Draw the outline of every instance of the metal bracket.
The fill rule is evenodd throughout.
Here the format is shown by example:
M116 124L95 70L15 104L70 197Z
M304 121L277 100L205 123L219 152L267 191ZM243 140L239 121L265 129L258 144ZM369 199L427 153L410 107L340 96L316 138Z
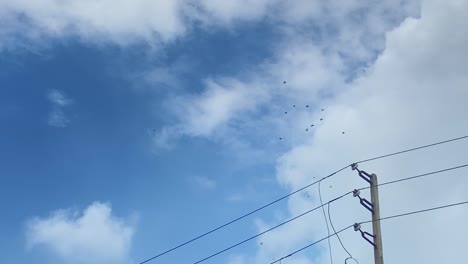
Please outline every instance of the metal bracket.
M376 247L375 243L370 239L367 237L369 236L373 238L374 240L375 236L367 232L361 230L361 225L357 223L355 223L354 226L354 230L360 232L362 237L369 243L374 247Z
M360 191L356 189L353 192L353 196L356 197L358 197L360 200L360 204L370 211L373 215L374 211L373 209L374 205L366 199L360 197Z
M370 184L372 184L372 176L366 172L358 169L358 164L356 163L352 163L351 166L352 170L357 170L360 177L366 181Z

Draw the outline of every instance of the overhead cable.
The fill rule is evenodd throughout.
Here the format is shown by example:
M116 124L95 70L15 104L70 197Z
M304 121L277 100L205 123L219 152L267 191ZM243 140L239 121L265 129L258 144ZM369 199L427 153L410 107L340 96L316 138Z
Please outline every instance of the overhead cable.
M321 181L331 177L346 169L351 165L347 165L335 171L320 179L302 187L281 197L274 200L264 205L242 215L219 226L203 233L180 244L166 250L158 254L143 261L137 264L143 264L167 254L200 239L217 231L230 225L243 219L277 203L283 200L316 184ZM454 138L425 145L404 150L383 155L359 161L354 163L363 163L401 154L418 150L448 143L468 138L468 134L467 136L465 136Z
M351 191L343 194L329 201L311 209L307 211L285 221L277 225L257 234L250 237L230 246L216 252L193 263L193 264L197 264L205 261L237 247L265 234L306 215L327 205L330 206L330 204L338 200L343 198L349 194L354 193ZM424 175L430 175L444 172L450 169L456 169L462 168L468 166L468 165L459 166L441 170L433 172L427 173ZM411 176L409 177L400 179L395 181L383 183L380 185L387 185L393 183L399 182L410 179L413 179L417 176ZM337 233L334 229L334 233L330 236L329 236L324 239L328 239L332 236ZM350 253L345 249L352 259L353 259ZM332 228L335 229L331 221Z
M381 221L389 219L401 217L416 214L447 208L452 207L468 204L468 201L463 201L465 202L460 202L431 208L414 211L400 214L384 217L374 220L370 220L362 222L360 222L360 224L371 223L377 221ZM314 242L303 247L284 256L279 259L272 262L269 263L271 264L278 263L278 262L290 257L322 241L340 233L354 226L350 225L332 234Z

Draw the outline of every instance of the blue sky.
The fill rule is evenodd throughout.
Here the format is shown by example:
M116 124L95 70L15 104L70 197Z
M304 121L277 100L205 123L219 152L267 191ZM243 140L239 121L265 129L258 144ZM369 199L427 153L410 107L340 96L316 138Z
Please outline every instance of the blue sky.
M15 209L5 223L16 242L10 246L18 253L4 261L11 262L24 252L24 236L17 236L24 227L25 218L60 208L83 208L95 201L110 202L114 211L122 215L139 214L138 226L148 231L135 233L135 238L147 242L134 244L135 258L146 258L156 251L166 248L219 223L266 201L281 192L276 184L267 181L274 172L273 161L246 165L223 147L206 139L182 138L173 149L154 152L151 142L154 128L158 130L172 120L161 106L170 94L196 93L203 89L201 81L205 76L229 74L266 58L269 53L267 44L276 38L267 25L247 25L234 32L196 32L191 36L167 47L162 54L154 58L148 58L145 51L117 47L101 48L78 43L56 43L45 51L45 55L32 54L19 50L17 54L5 54L2 63L2 107L4 111L2 130L3 159L8 160L2 170L6 181L2 195L6 204L1 207L10 208L9 202L17 195L26 198L15 202ZM178 62L187 68L181 74L180 87L169 87L164 83L149 84L140 75L153 67L170 67ZM71 102L59 107L67 121L60 125L49 122L56 107L49 97L56 91ZM246 191L249 196L249 204L230 201ZM166 244L148 243L155 236L167 237ZM205 186L196 179L217 183L213 187ZM38 257L35 251L24 259L31 261ZM188 226L185 221L189 215L191 219ZM229 210L216 210L228 206ZM268 186L269 190L256 189Z
M103 50L76 44L63 46L59 44L48 51L47 57L28 54L20 56L19 66L5 60L2 64L2 106L7 112L3 118L2 158L7 161L3 167L7 187L2 193L5 208L16 195L26 198L15 202L16 208L7 220L8 228L17 240L13 249L22 252L24 237L16 237L24 225L24 220L33 215L39 215L52 209L73 207L82 208L94 201L111 202L115 211L126 216L135 212L142 215L138 225L148 230L135 235L149 242L153 236L168 236L167 244L137 244L135 251L140 257L146 257L156 249L167 247L235 215L245 208L239 204L229 202L229 194L233 196L247 188L253 188L250 195L255 204L260 204L279 192L277 184L262 182L262 178L267 179L274 171L267 162L244 165L239 162L231 162L235 157L221 146L204 139L182 139L173 149L154 152L150 142L154 129L160 129L170 119L160 106L171 91L157 91L153 94L147 91L140 91L132 81L133 72L152 63L142 55L128 54L120 49ZM221 43L236 41L236 36L219 33L179 45L183 54L168 55L162 62L158 60L157 65L170 65L180 57L185 58L195 64L207 59L210 63L203 63L203 69L191 68L184 86L207 74L220 74L231 71L230 67L240 67L258 59L258 54L249 57L246 62L234 58L247 56L241 50L234 53L215 52L198 58L195 53L202 53L212 44L215 51ZM71 102L61 107L67 121L63 125L48 122L55 107L48 96L56 90ZM216 189L196 184L198 178L216 182ZM274 189L272 193L259 190L259 194L253 194L255 188L265 185ZM169 222L173 228L185 225L180 231L174 232L164 224ZM221 208L229 205L229 210L214 213L213 208ZM223 64L230 62L226 69L216 69L215 64ZM185 51L187 46L197 47L196 51ZM192 220L190 226L185 224L188 214ZM175 93L191 92L183 87ZM244 34L250 34L251 28L246 28ZM160 228L155 227L154 223L160 223ZM131 73L121 76L125 70ZM153 87L146 87L143 89L160 89ZM203 88L193 87L195 91Z
M68 263L72 264L137 263L311 182L345 164L368 157L466 134L467 129L468 35L464 26L467 1L363 1L271 1L257 0L223 3L219 1L107 1L58 3L48 0L34 2L6 1L0 3L0 207L3 213L0 222L0 263ZM316 206L318 202L317 189L313 187L212 235L164 256L152 263L191 263ZM266 263L326 235L323 216L318 212L214 258L206 263ZM446 217L435 217L415 229L416 218L383 226L387 261L398 263L424 259L424 263L457 262L463 257L450 246L438 251L442 244L409 240L407 244L418 245L411 251L399 248L401 236L410 231L419 234L436 225L457 226L464 222L468 214L467 208L458 208ZM440 183L437 178L423 182L381 190L383 215L468 199L462 187L468 183L463 173L453 171L451 181ZM465 163L467 141L424 152L371 163L366 169L379 173L384 181ZM365 184L348 171L323 183L324 201ZM369 218L352 199L337 203L333 212L338 227ZM329 263L327 244L323 243L290 259L294 263ZM361 263L372 259L370 249L351 232L342 236ZM467 228L454 235L448 230L434 232L431 238L439 240L463 241ZM345 257L336 240L331 240L335 262ZM451 195L443 195L441 188L451 189Z

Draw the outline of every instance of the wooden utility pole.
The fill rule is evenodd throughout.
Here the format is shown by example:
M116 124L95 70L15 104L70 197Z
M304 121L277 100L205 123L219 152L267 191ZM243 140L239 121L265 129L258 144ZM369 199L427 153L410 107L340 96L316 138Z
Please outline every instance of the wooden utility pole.
M371 182L371 202L373 206L373 214L372 212L374 242L375 246L374 247L374 264L384 264L383 258L382 237L381 233L380 216L379 198L378 189L378 182L376 174L372 174L370 178Z
M364 198L360 197L360 192L357 188L353 192L353 197L358 197L362 206L363 206L372 213L373 234L361 230L361 225L357 223L353 225L355 231L360 231L362 237L373 246L374 250L374 264L384 264L383 258L382 237L381 231L380 218L380 209L379 202L378 185L377 174L369 174L363 170L359 170L357 162L351 165L352 170L356 170L359 176L363 179L370 184L371 202ZM372 240L369 238L372 237Z

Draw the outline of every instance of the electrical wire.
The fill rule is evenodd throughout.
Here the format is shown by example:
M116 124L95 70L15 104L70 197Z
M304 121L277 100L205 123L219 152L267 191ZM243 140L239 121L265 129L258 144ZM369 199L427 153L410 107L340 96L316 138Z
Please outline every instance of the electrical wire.
M463 201L465 202L461 202L450 204L445 205L426 209L399 214L385 217L380 218L380 219L364 221L365 222L360 222L360 224L372 223L373 222L385 220L395 218L411 215L425 212L442 209L456 206L468 204L468 201Z
M290 193L283 196L258 208L244 214L217 227L203 233L195 237L175 246L164 251L156 255L138 263L139 264L143 264L167 254L202 238L243 219L262 210L287 198L312 186L323 180L331 177L346 169L351 165L347 165L342 168L324 177L317 181L311 183ZM371 158L359 161L354 163L363 163L396 155L439 145L460 140L468 138L468 134L467 136L465 136L454 138L429 144L400 151Z
M464 164L464 165L457 166L444 169L421 174L409 177L386 182L378 184L376 185L379 186L384 186L386 185L414 179L425 177L440 173L444 172L458 169L466 167L468 167L468 164ZM363 190L371 188L369 187L371 186L367 186L365 187L360 188L357 190Z
M463 164L465 165L456 166L444 169L431 172L417 175L387 182L382 183L377 185L378 186L383 186L391 184L400 182L429 176L448 171L454 170L466 167L468 167L468 164ZM356 261L359 264L359 262L355 259L354 259L350 253L345 247L339 235L337 233L336 235L342 247L346 253L350 256L345 260L345 264L346 264L348 259L352 259ZM330 210L330 204L327 205L328 209L328 218L330 222L330 224L334 232L336 233L336 231L333 224L331 215ZM370 188L371 187L363 187L365 188L361 188L358 190L362 190Z
M281 257L281 258L270 263L271 264L278 263L278 262L290 257L300 252L317 244L329 238L346 230L354 226L352 225L350 225L332 234L314 242L303 247L285 256Z
M341 195L333 199L322 205L320 205L305 212L301 214L287 220L277 225L257 234L250 237L230 246L214 253L208 256L193 263L193 264L197 264L203 262L216 256L227 251L239 246L260 236L293 221L310 213L320 208L322 208L326 205L336 201L352 193L353 192L348 192L346 193Z
M435 207L419 210L400 214L384 217L374 220L370 220L362 222L359 223L361 224L372 223L372 222L381 221L389 219L401 217L416 214L447 208L457 206L468 204L468 201L463 201L465 202L461 202ZM306 249L324 240L340 233L352 227L354 225L350 225L328 236L316 241L301 248L281 258L270 263L271 264L273 264L290 257L297 253Z
M468 138L468 134L467 136L464 136L447 140L442 141L430 144L412 148L405 150L400 151L392 153L379 156L372 158L367 159L356 162L357 163L363 163L371 161L388 157L405 153L417 150L434 146L443 144Z
M356 263L359 264L359 261L358 263L357 259L351 257L347 257L345 260L345 264L347 264L347 261L351 259L352 260Z
M345 252L350 256L345 259L345 264L346 264L348 259L352 259L353 260L357 263L359 264L359 263L351 254L346 248L343 243L338 233L336 233L336 231L332 221L330 210L330 205L329 203L327 207L328 211L328 218L330 222L330 224L340 243Z
M258 237L273 230L278 228L299 218L304 216L320 208L324 208L325 205L330 206L330 204L352 193L352 191L343 194L325 203L320 202L320 205L305 212L281 223L273 227L262 232L252 236L237 243L224 249L210 255L194 263L195 264L205 261L241 245ZM430 175L443 172L451 169L455 169L464 167L466 165L459 166L428 173L424 175ZM414 179L416 177L421 175L413 176L386 183L382 183L381 185L386 185L410 179ZM324 239L328 239L335 234L337 234L330 217L330 210L329 212L329 217L332 228L335 233ZM357 262L346 249L345 250L350 256L353 259ZM341 244L341 240L338 235L336 236L340 239ZM362 189L369 188L367 187ZM344 247L342 243L343 249Z
M318 186L318 190L321 207L322 210L325 223L326 223L327 233L328 237L330 235L330 231L326 215L325 216L325 211L322 200L321 189L321 181L319 181ZM332 248L331 247L330 238L327 239L328 244L329 254L330 259L330 263L333 264ZM330 205L328 203L328 209Z
M202 238L223 228L234 223L243 219L268 207L281 201L289 197L310 187L316 184L320 181L329 178L338 173L344 170L351 165L348 165L316 181L294 191L277 199L258 208L236 218L211 230L206 232L187 241L171 248L165 251L143 261L137 264L143 264L167 254L173 251L193 242Z

